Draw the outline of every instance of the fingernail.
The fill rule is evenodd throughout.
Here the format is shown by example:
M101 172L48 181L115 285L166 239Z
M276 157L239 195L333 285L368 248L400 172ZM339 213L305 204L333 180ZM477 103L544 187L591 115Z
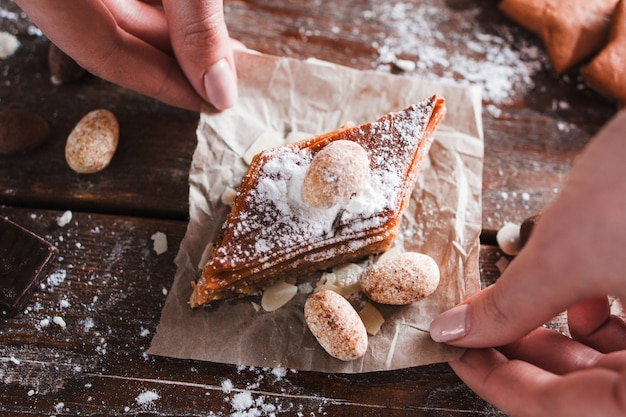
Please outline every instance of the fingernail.
M431 337L434 341L444 343L456 340L466 335L468 330L467 316L468 304L462 304L447 311L436 317L432 322L430 326L430 333Z
M204 78L204 83L205 89L209 102L219 110L223 110L232 107L235 103L237 99L237 85L236 80L230 65L225 59L221 59L206 71Z

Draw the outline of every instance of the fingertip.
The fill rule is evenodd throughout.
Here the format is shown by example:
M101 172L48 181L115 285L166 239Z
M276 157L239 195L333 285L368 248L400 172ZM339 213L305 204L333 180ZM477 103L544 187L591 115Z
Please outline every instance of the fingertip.
M430 329L431 338L436 342L443 343L449 343L462 338L467 334L469 329L468 316L468 304L461 304L439 315L431 322Z
M220 111L234 106L237 100L238 90L236 77L233 69L226 59L221 59L210 67L205 73L203 77L204 88L209 102Z

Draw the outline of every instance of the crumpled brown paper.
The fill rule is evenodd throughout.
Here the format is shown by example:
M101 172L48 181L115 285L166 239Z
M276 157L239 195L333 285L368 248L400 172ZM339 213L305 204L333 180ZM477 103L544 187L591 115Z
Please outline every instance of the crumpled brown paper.
M235 107L220 113L202 112L197 132L198 142L190 170L190 222L176 259L177 272L149 353L157 355L263 367L282 367L301 370L354 373L396 369L450 360L459 356L460 351L432 341L427 331L433 318L478 290L480 286L478 260L481 223L481 198L483 147L479 89L444 85L370 71L360 71L315 60L302 61L248 52L236 53L240 87L239 101ZM403 216L403 230L394 243L405 249L427 253L439 263L442 283L432 296L408 306L379 306L385 322L379 333L370 337L368 351L362 359L345 362L330 357L318 344L306 327L303 316L303 306L307 291L301 291L285 306L273 312L257 311L253 302L260 303L257 296L217 303L205 309L192 310L187 303L191 292L191 283L201 274L198 265L205 246L215 237L229 209L220 199L226 187L236 188L247 168L241 157L249 146L259 135L269 131L285 135L293 130L317 134L333 130L349 121L359 124L375 120L388 112L400 110L435 93L446 98L448 111L444 122L438 129L426 163L420 174L410 203ZM300 289L309 288L319 280L318 275L299 278Z

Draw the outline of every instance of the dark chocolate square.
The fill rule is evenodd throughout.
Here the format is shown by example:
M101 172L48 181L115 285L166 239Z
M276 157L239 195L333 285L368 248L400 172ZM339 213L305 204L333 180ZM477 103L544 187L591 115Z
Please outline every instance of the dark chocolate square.
M15 313L22 310L26 305L31 295L43 278L51 260L58 252L57 248L32 232L7 219L0 216L0 308L10 313Z

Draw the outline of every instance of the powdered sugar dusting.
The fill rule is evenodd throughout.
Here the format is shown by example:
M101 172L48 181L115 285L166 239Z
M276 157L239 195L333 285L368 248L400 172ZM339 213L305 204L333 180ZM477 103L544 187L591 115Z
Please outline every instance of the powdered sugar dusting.
M532 43L514 36L515 28L510 25L500 25L496 27L485 27L480 24L480 13L483 12L484 6L456 10L452 13L442 13L439 6L430 5L425 2L414 3L404 2L375 2L372 10L367 12L396 30L396 37L391 34L376 44L381 65L378 70L389 70L400 57L415 56L415 71L421 78L449 81L454 84L482 86L485 100L498 103L509 102L511 91L524 92L529 91L534 87L533 76L539 70L549 67L547 57L538 43ZM446 31L441 28L454 27L455 31Z
M302 184L305 173L316 151L308 147L281 147L266 152L257 159L260 167L244 181L252 181L249 193L245 197L245 205L228 220L238 228L226 232L231 234L216 251L212 262L235 268L237 264L252 257L257 261L268 265L281 257L286 250L293 254L299 251L309 251L313 247L323 247L332 242L361 239L356 246L364 244L364 233L383 226L388 220L388 214L398 211L405 196L403 185L414 159L414 154L432 112L433 100L427 99L411 107L408 111L384 117L373 123L345 130L344 136L356 142L362 141L370 160L370 176L363 190L352 198L347 205L336 205L328 209L312 208L302 200Z

